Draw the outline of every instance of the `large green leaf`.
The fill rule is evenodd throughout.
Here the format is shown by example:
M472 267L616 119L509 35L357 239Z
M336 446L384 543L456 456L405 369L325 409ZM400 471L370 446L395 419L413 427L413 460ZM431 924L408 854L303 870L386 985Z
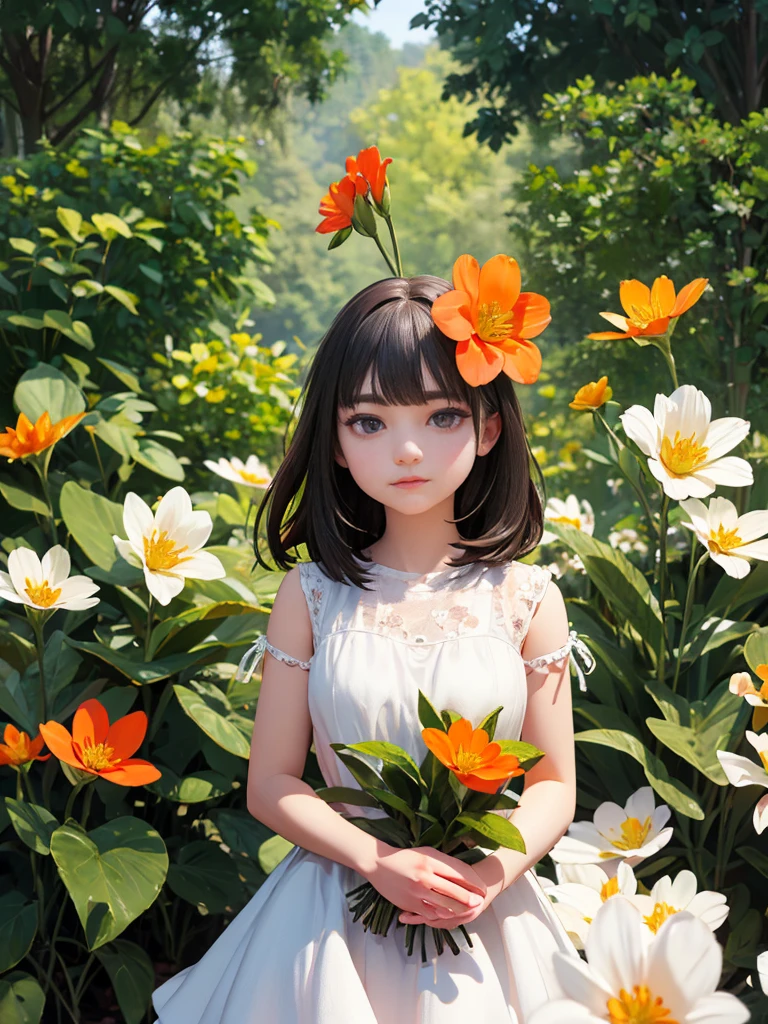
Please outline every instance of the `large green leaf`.
M384 741L367 741L359 743L345 745L347 749L368 755L401 769L423 789L425 786L418 767L411 757L400 746Z
M151 438L143 437L138 440L138 449L134 454L135 461L162 477L178 482L184 480L185 475L183 467L175 455L170 449Z
M756 674L759 666L768 664L768 628L765 627L749 636L744 646L744 655L748 665L752 672Z
M162 777L145 788L175 802L189 804L199 803L222 796L231 791L233 781L213 771L202 769L181 777L165 766L158 764L158 768L162 771Z
M45 1003L45 994L37 981L26 972L15 971L0 979L0 1023L5 1024L40 1024Z
M645 577L625 556L622 552L576 528L551 522L548 527L559 536L565 545L581 558L590 579L623 623L642 638L653 652L658 651L662 633L661 617L658 602Z
M69 338L88 350L93 350L94 344L90 327L83 321L73 321L69 315L63 310L46 310L43 320L45 327L52 328Z
M56 818L44 807L9 797L5 797L5 805L12 825L18 836L30 849L42 855L48 855L50 851L50 840L51 836L59 824Z
M119 363L106 358L101 357L96 360L107 369L124 385L137 394L144 393L138 377L133 371Z
M291 851L295 847L288 840L279 835L274 835L268 839L260 846L258 859L259 865L264 874L269 875L278 865Z
M123 507L92 491L87 490L70 479L63 486L60 496L61 515L68 530L88 558L102 569L110 571L120 557L114 543L113 534L124 538L123 517Z
M49 516L48 508L43 500L30 490L26 489L9 476L2 474L0 478L0 493L7 503L15 509L43 516Z
M246 811L233 808L214 808L208 815L219 830L222 840L233 854L245 855L254 860L258 859L260 849L263 843L274 836L274 832Z
M169 866L167 882L168 886L178 897L208 913L236 912L243 904L246 896L235 862L218 845L209 841L202 840L188 843L180 849L178 861Z
M93 950L115 939L134 920L154 902L165 880L168 869L168 857L164 842L158 833L145 822L133 817L119 817L87 833L76 823L66 823L55 831L51 838L51 852L62 880L72 899L84 930L89 949Z
M37 930L37 902L30 903L21 892L11 891L0 896L0 973L9 970L25 957L31 946Z
M316 795L328 803L333 803L337 802L360 806L378 807L380 802L372 793L382 793L382 789L373 789L370 793L364 790L353 787L337 786L325 787L315 790Z
M54 423L68 416L76 414L86 409L86 401L81 391L66 375L56 368L46 363L38 363L34 368L25 372L19 379L14 392L14 404L34 423L46 410Z
M206 735L225 750L247 760L250 755L250 743L253 726L252 721L234 711L224 693L212 683L192 680L189 687L180 684L174 685L174 691L184 712L195 722Z
M151 637L150 652L151 658L162 649L165 653L171 652L188 651L206 639L213 629L216 620L227 620L256 613L265 618L259 620L266 627L266 610L247 602L215 602L195 606L176 616L166 619L155 626Z
M111 648L101 642L77 641L68 637L66 642L76 649L90 653L115 668L127 678L138 684L153 684L191 667L203 659L205 652L179 655L174 655L148 662L140 661L140 651L132 654Z
M107 971L111 981L125 1024L140 1024L149 1009L150 1001L155 982L155 976L153 964L146 952L136 944L123 939L119 939L96 950L95 954Z
M489 838L503 847L526 853L526 848L522 835L515 825L505 817L488 812L476 811L466 811L456 816L456 820L481 836Z
M735 579L724 574L715 589L707 605L706 611L707 615L716 615L721 616L733 613L749 605L753 605L763 601L768 590L768 563L759 561L745 579ZM748 618L749 614L744 614L743 618Z
M684 816L700 820L704 819L704 813L691 791L683 783L671 779L664 763L647 749L638 738L618 730L606 729L577 732L575 738L577 742L590 743L605 746L628 754L641 765L650 784L660 797L675 810Z

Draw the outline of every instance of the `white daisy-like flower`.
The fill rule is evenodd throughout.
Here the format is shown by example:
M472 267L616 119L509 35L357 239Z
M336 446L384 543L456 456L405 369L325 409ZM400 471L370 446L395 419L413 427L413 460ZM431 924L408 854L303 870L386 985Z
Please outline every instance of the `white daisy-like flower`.
M719 892L706 890L697 891L697 880L695 874L688 869L680 871L673 882L670 875L665 875L655 883L649 895L635 894L631 900L641 913L644 923L652 934L656 934L667 919L678 912L685 911L700 919L713 931L720 927L728 916L729 910L726 897Z
M204 465L213 472L225 479L235 483L257 488L266 487L271 481L272 477L267 467L252 453L244 463L237 456L229 459L221 457L218 461L204 460Z
M728 751L717 750L717 756L730 784L736 787L755 785L768 789L768 732L760 734L747 730L744 736L757 752L761 762L759 766L750 759ZM754 812L753 822L756 833L761 834L768 825L768 793L757 802Z
M148 590L160 604L166 605L183 590L186 578L208 580L224 578L226 573L221 561L212 553L201 550L209 538L212 528L212 521L208 511L193 511L190 496L183 487L177 486L168 491L161 500L156 515L136 493L128 492L124 504L123 522L128 540L112 535L121 556L131 564L142 569Z
M616 895L633 896L637 893L637 882L632 869L626 861L619 863L617 874L610 876L598 864L556 864L558 884L554 884L544 877L540 879L547 895L553 902L557 914L577 949L583 949L591 923L603 903Z
M594 814L593 821L574 822L568 829L567 834L560 839L550 853L553 861L564 864L601 864L609 876L616 874L619 862L624 859L632 866L660 851L672 839L673 828L664 826L672 813L667 805L656 807L652 787L642 787L630 797L624 808L610 801L600 804Z
M711 499L708 507L696 497L679 503L690 518L691 523L683 522L683 526L693 531L698 539L709 552L711 558L732 578L744 578L751 570L750 559L768 561L768 540L758 540L768 532L768 510L757 510L739 516L735 505L726 498L716 497Z
M648 544L643 539L637 531L628 527L617 530L611 531L608 536L608 541L611 546L625 554L635 551L643 555L647 554L648 550Z
M753 473L749 462L741 458L725 455L746 437L751 426L748 421L733 416L711 421L711 403L705 394L691 385L682 385L669 396L657 394L653 412L640 405L631 406L620 418L626 435L633 440L648 458L648 469L661 484L666 495L678 501L692 497L700 498L711 494L717 486L747 486L753 483Z
M547 1001L530 1016L528 1024L631 1024L743 1024L750 1019L749 1009L732 994L716 990L722 969L722 949L709 928L690 913L683 911L670 918L651 941L647 940L639 912L626 897L609 899L598 911L586 940L587 963L559 951L554 953L554 969L558 981L567 998Z
M548 499L544 512L545 521L568 525L580 530L591 536L594 532L595 520L594 512L590 503L586 500L581 501L573 494L569 494L565 500L552 497ZM542 544L557 542L560 538L550 531L545 530L541 539Z
M758 981L764 994L768 996L768 949L757 956L756 963Z
M71 562L69 553L60 545L55 545L44 554L42 560L31 549L23 547L15 548L8 556L8 573L0 571L0 598L11 602L23 604L31 608L45 611L57 609L82 610L98 605L100 599L93 596L100 588L94 581L83 575L69 577Z
M759 732L768 722L768 664L758 664L755 670L761 682L760 690L756 688L749 673L745 672L734 673L730 678L729 685L730 692L745 699L753 708L752 727L754 732Z

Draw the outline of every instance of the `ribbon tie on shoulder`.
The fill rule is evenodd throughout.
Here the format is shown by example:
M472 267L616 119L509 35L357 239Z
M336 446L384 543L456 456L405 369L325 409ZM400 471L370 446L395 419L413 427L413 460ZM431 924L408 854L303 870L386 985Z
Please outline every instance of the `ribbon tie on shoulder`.
M581 691L587 691L585 675L591 674L596 666L596 662L591 652L585 643L580 638L575 630L571 630L567 642L559 649L549 654L538 657L525 662L529 667L536 668L545 667L570 655L570 658L579 679L579 686Z

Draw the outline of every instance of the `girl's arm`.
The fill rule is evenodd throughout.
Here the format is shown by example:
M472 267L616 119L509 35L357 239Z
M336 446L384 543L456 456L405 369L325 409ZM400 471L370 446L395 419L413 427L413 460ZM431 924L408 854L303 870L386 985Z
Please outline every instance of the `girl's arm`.
M521 832L526 846L526 853L500 848L474 867L490 887L494 886L499 891L507 887L548 853L573 821L576 805L576 776L569 661L567 657L546 667L527 672L528 704L520 738L544 751L545 755L536 766L526 773L523 792L518 806L512 813L510 818ZM550 583L534 614L522 650L523 658L529 660L557 650L566 643L568 635L568 618L562 595L554 583Z
M314 793L313 788L301 779L312 738L312 727L307 698L308 670L292 667L272 656L267 649L264 655L261 684L253 730L247 786L247 808L252 815L289 841L354 869L366 877L389 847L350 822ZM313 653L312 631L308 608L301 587L298 566L286 574L280 585L268 623L267 638L272 645L302 661L308 661Z

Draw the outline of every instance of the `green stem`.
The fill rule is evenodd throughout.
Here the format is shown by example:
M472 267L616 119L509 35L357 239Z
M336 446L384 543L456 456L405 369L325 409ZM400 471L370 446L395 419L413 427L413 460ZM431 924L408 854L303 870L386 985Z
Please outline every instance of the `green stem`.
M72 812L75 801L79 793L90 780L82 780L77 783L73 787L69 795L65 809L64 818L64 823L72 816Z
M638 486L628 473L624 470L617 458L615 463L624 477L632 487L637 495L642 505L649 524L649 532L652 533L655 529L653 514L646 495L641 486ZM621 440L609 425L603 416L596 409L594 412L595 418L599 420L609 436L616 444L618 453L625 447L641 466L643 461L625 444Z
M392 243L394 257L398 272L398 276L403 277L402 262L398 243L393 221L391 215L387 215L386 221Z
M108 484L103 464L98 447L94 429L90 427L86 427L87 432L90 436L94 449L100 472L105 496L108 496Z
M151 594L149 596L147 610L147 623L145 632L144 655L144 661L148 663L151 643L153 615L153 604L154 600Z
M31 463L39 476L45 502L48 507L48 531L54 545L58 543L58 539L54 511L50 494L47 477L48 469L52 448L49 448L45 453L42 465L35 456L31 459Z
M666 590L666 570L667 530L669 499L665 493L662 500L660 515L658 553L659 551L659 601L661 617L661 634L659 644L657 667L657 677L660 683L664 684L666 661L666 616L665 612Z
M375 242L386 262L390 270L395 277L401 276L391 257L384 247L377 233L376 235L371 236Z
M28 614L30 623L34 632L39 671L39 692L40 722L47 723L47 700L44 658L45 649L43 628L44 624L41 614L35 609L28 608Z
M672 691L676 692L683 659L684 647L692 610L696 577L700 568L709 556L709 552L705 550L694 566L693 561L695 556L696 544L696 539L692 538L691 560L682 625L679 641L677 662L672 687Z
M89 786L85 793L82 810L81 819L81 824L84 830L86 827L87 821L90 811L94 788L93 786Z

